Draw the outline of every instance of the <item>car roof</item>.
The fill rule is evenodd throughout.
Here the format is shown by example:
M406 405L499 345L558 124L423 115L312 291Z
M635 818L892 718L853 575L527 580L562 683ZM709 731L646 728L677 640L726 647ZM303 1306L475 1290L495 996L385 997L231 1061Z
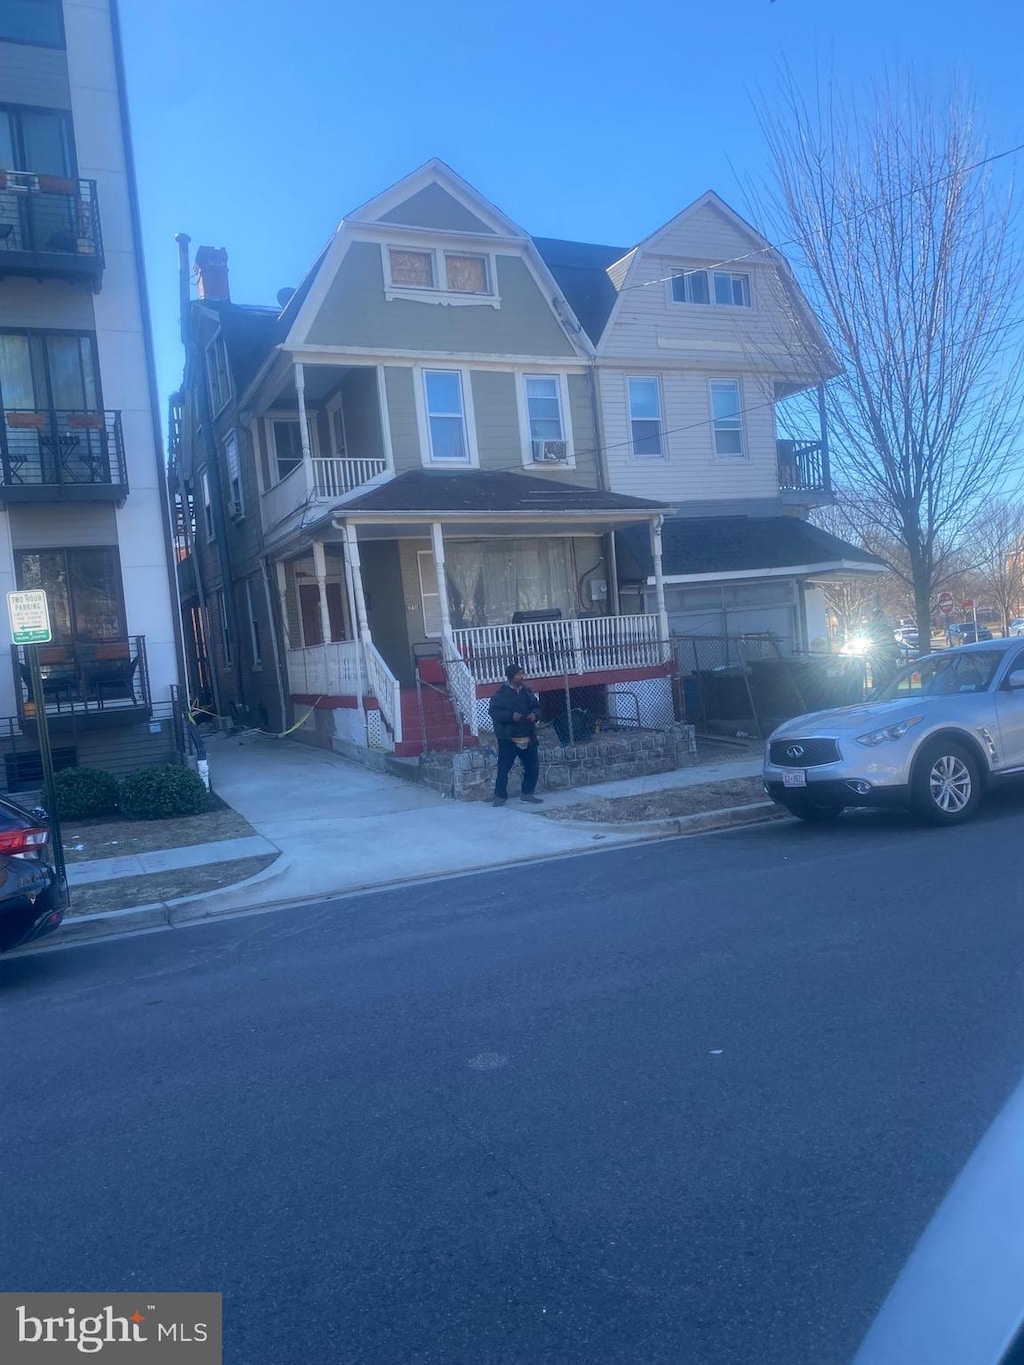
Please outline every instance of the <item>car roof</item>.
M977 652L990 653L994 650L1001 652L1007 652L1012 649L1018 649L1022 647L1022 642L1020 638L1001 638L988 640L978 641L958 647L954 650L939 650L924 657L931 658L939 658L947 656L951 653L963 654ZM924 662L924 658L915 661L919 663Z

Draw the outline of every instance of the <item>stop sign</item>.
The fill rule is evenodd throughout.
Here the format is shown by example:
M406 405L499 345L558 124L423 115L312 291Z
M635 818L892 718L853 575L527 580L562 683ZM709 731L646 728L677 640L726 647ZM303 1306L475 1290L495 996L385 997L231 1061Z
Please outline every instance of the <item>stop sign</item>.
M951 614L954 608L954 598L950 592L946 591L939 595L937 606L940 613L946 615Z
M962 604L963 611L968 612L973 610L975 606L975 603L973 599L965 599Z

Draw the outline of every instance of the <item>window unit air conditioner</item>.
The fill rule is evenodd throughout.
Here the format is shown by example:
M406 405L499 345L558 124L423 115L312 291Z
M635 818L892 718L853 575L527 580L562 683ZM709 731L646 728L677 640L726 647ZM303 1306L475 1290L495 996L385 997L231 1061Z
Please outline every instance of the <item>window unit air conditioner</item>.
M567 442L563 440L533 440L532 445L532 457L534 463L549 464L567 464L568 457Z
M244 510L240 502L231 499L228 504L228 512L231 519L235 521L244 519Z

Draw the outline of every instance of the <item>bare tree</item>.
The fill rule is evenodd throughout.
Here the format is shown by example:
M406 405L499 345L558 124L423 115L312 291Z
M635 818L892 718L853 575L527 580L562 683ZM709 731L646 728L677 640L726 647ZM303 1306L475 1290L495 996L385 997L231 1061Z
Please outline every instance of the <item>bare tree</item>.
M858 497L882 537L898 547L904 565L892 564L912 585L917 622L924 631L946 558L993 495L1005 490L1014 465L1024 392L1019 309L1020 251L1014 235L1016 214L1012 195L998 195L970 103L955 94L942 103L906 77L883 85L863 108L829 92L809 108L792 74L784 73L780 95L761 102L759 113L769 152L773 178L761 201L770 234L796 248L789 253L833 355L826 360L820 337L807 343L804 368L831 380L825 392L834 463L841 482ZM807 321L790 286L794 320Z
M973 563L974 576L987 600L1000 614L1004 631L1008 634L1011 621L1024 610L1024 504L1010 500L993 500L983 508L970 537L970 557Z

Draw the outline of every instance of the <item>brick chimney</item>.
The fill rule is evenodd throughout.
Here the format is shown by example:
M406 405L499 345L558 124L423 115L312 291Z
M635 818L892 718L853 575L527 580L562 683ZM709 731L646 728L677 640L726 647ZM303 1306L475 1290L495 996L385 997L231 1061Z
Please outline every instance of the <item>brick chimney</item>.
M199 300L230 302L230 293L228 273L228 254L226 249L202 245L195 251L194 272L197 282Z

